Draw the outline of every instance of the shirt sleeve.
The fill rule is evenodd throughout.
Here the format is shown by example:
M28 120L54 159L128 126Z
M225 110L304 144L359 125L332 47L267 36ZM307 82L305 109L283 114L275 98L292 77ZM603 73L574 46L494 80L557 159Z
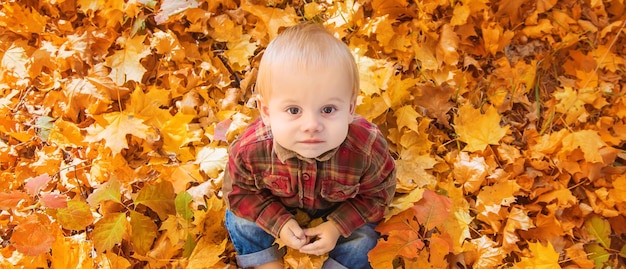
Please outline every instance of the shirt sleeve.
M231 150L228 163L225 170L223 187L225 200L229 208L234 214L238 216L254 222L261 228L278 239L280 230L288 220L294 217L271 193L269 190L257 188L256 180L247 167L242 155L237 153L240 150L236 144Z
M342 235L346 237L350 235L353 231L367 223L380 221L384 216L385 211L393 198L396 188L395 163L393 158L389 152L386 141L379 132L372 146L370 154L366 154L365 157L368 164L362 177L360 183L359 191L357 195L343 203L327 217L336 223Z

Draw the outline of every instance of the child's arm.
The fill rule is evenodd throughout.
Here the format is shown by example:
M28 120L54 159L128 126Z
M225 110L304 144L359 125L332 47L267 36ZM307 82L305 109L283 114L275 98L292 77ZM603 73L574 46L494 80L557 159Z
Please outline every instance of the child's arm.
M224 173L223 190L223 194L226 202L231 211L238 216L254 222L261 228L275 237L279 237L281 229L289 220L293 220L293 216L275 196L268 190L258 189L256 181L250 170L243 160L246 156L242 156L241 152L249 153L251 152L240 148L236 143L231 149L231 153Z
M386 141L380 132L376 132L375 138L369 141L371 146L369 151L365 152L362 157L366 166L365 170L360 179L358 192L355 197L349 199L341 203L341 205L328 216L328 219L334 221L342 235L347 237L356 229L367 223L376 222L380 220L384 217L384 212L394 196L396 187L395 161L389 152Z

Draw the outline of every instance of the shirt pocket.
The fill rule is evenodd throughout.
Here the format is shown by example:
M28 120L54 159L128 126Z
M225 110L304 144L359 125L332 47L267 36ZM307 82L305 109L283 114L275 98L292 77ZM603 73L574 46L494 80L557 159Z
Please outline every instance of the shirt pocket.
M341 182L334 180L323 180L321 188L321 196L326 200L330 202L342 202L350 198L354 198L358 194L360 185L358 180L351 181Z
M273 195L280 197L293 197L296 193L296 188L292 182L290 177L278 175L260 175L260 181L256 181L261 183L260 188L264 188L270 190Z

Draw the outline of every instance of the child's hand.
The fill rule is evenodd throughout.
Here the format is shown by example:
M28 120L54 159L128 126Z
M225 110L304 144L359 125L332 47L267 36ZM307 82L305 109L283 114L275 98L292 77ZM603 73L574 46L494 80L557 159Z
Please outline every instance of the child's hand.
M279 233L279 238L283 241L285 245L294 249L299 249L307 243L307 238L303 230L299 225L295 219L291 219L283 226Z
M314 238L315 240L311 243L305 245L299 249L301 253L317 255L322 255L327 253L334 249L338 239L341 234L337 227L335 223L331 221L327 221L315 227L303 230L308 238Z

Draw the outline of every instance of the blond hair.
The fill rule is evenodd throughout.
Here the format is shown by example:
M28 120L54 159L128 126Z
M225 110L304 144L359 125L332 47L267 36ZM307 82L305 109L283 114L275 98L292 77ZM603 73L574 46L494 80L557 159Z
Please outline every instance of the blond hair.
M297 68L296 72L305 71L309 68L323 68L331 64L339 64L345 66L348 72L349 78L352 82L352 100L355 100L360 91L359 82L359 71L353 56L350 50L345 43L335 37L322 26L314 23L306 22L287 28L276 37L267 47L260 62L255 89L255 93L264 98L268 98L272 88L272 72L279 72L281 68Z

